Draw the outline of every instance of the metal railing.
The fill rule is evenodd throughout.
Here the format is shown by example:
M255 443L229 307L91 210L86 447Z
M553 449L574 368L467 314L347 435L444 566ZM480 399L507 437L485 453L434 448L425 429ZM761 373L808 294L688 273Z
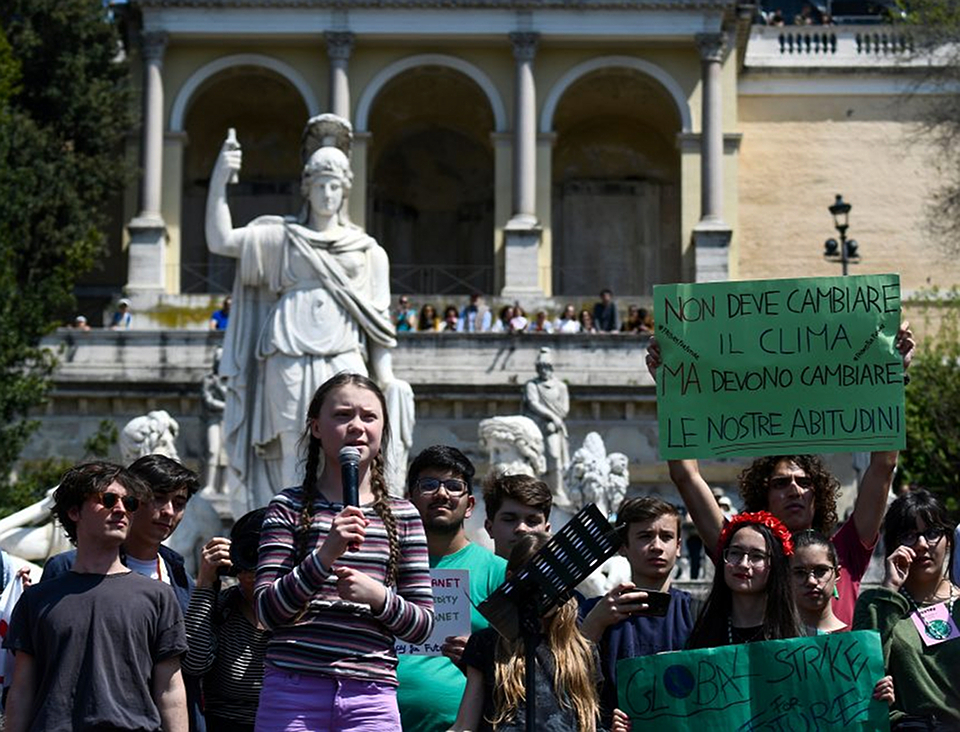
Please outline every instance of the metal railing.
M428 293L438 295L464 295L473 292L492 293L494 284L494 267L490 265L415 265L391 264L391 290L393 294L417 294Z

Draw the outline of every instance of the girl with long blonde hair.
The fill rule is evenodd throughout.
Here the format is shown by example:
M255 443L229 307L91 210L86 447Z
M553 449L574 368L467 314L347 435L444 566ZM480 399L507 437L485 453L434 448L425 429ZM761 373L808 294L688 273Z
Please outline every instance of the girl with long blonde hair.
M596 732L599 712L599 660L594 645L581 635L578 627L576 600L570 599L542 621L542 640L537 649L536 704L537 730L562 732ZM526 693L524 682L526 665L523 639L512 640L501 637L493 627L472 634L461 659L467 668L467 684L453 729L457 731L492 731L503 732L524 729ZM508 577L520 569L550 539L546 533L534 532L522 536L511 552L507 570Z

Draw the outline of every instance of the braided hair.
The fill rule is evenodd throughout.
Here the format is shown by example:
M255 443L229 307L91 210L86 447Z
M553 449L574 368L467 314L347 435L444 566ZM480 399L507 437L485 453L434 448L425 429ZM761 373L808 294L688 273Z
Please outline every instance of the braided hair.
M329 379L317 389L308 408L306 430L300 442L307 442L307 449L304 480L302 487L304 496L297 539L297 563L302 562L311 549L308 544L315 502L319 494L318 482L322 452L320 440L314 436L311 427L314 420L318 418L323 404L329 394L340 387L350 385L366 389L374 393L380 403L383 416L383 426L379 453L375 456L371 466L371 487L374 497L373 509L385 524L389 545L389 554L385 575L385 585L396 586L401 551L397 523L389 502L389 491L386 483L383 454L389 441L390 430L385 398L382 392L375 382L363 375L346 372L342 372Z

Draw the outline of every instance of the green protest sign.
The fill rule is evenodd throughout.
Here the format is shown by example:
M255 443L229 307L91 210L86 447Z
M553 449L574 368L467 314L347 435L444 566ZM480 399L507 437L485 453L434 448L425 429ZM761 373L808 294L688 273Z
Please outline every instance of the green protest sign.
M902 361L894 345L900 321L899 275L862 276L664 285L654 287L654 304L663 363L657 374L657 395L661 458L668 459L903 449L905 440Z
M635 730L638 722L659 723L658 729L695 729L699 732L762 731L889 730L887 704L871 699L875 683L885 675L879 634L874 631L858 631L779 641L772 641L692 651L680 651L621 660L617 665L619 707L632 718Z

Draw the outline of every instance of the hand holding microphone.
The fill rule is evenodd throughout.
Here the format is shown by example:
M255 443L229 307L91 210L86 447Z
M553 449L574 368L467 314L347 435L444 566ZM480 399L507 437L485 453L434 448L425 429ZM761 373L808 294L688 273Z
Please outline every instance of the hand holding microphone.
M344 446L339 452L338 457L341 467L341 479L343 494L343 502L345 506L359 507L359 468L360 452L356 447ZM349 551L359 551L360 541L352 541L348 546Z

